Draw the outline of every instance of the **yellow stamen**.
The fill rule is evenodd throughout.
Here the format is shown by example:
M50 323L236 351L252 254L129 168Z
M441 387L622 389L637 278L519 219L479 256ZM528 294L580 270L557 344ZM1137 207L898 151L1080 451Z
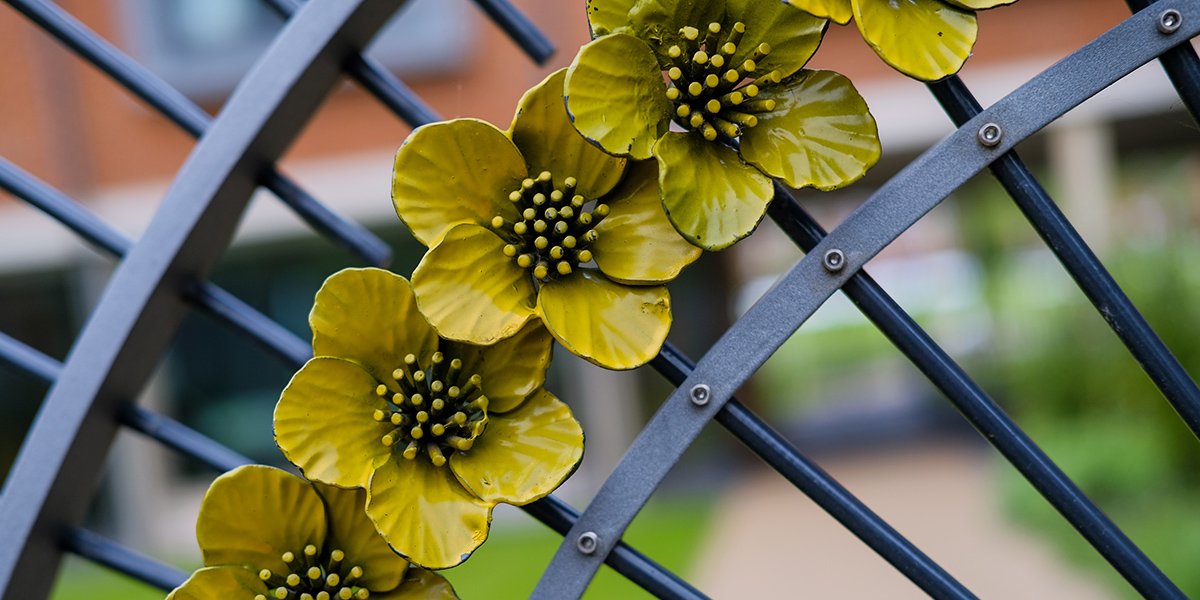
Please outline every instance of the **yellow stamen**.
M569 275L572 271L570 264L564 261L562 261L557 263L556 268L557 272L561 275Z

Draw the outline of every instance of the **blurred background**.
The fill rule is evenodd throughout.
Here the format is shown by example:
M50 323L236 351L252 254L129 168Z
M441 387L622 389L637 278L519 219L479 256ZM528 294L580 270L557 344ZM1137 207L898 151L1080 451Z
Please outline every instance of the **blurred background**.
M996 183L986 174L969 183L872 261L867 270L1012 414L1065 470L1189 595L1200 596L1200 448ZM739 396L952 574L983 597L1123 598L1134 594L846 299L836 295L766 364ZM1018 149L1184 366L1200 374L1200 135L1157 65L1149 65L1065 117ZM715 597L791 596L921 598L919 590L715 426L689 453L631 530L628 540ZM195 142L6 6L0 6L0 155L80 201L131 237L139 236ZM570 61L587 36L582 0L516 0L560 50L545 68L535 66L467 0L411 0L370 51L445 117L475 116L505 127L522 92ZM61 0L61 6L214 114L282 25L258 0ZM292 371L201 314L188 318L141 400L258 461L280 464L271 435L271 412ZM281 170L335 210L369 226L395 247L394 271L407 276L423 252L396 217L388 200L392 158L409 128L349 81L332 95L281 163ZM106 282L114 264L51 220L0 192L0 331L62 360ZM95 529L188 569L199 563L192 528L201 495L214 474L123 431L112 454L90 518ZM259 193L211 279L305 338L313 293L328 274L356 263L348 253L313 234L273 197ZM885 67L851 27L832 26L812 66L840 71L854 80L879 122L885 158L864 181L836 193L801 192L800 201L830 230L889 177L953 129L925 88ZM962 76L986 106L1129 15L1121 0L1029 0L982 14L978 45ZM767 220L755 235L724 254L705 256L671 287L676 319L670 339L696 358L802 254ZM582 508L670 389L654 372L607 373L559 351L548 387L573 405L589 437L584 466L560 493ZM521 597L529 593L561 538L515 509L498 511L493 537L468 564L447 574L464 597ZM39 381L0 363L0 473L7 471L47 389ZM68 559L55 598L156 598L162 594ZM589 593L591 598L634 597L642 591L606 571Z

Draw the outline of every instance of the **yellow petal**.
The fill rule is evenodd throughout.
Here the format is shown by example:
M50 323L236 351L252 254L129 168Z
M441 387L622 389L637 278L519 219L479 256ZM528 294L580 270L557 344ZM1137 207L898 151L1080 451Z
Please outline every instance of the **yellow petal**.
M644 364L657 355L670 328L671 318L669 295L665 286L627 286L609 281L602 276L585 269L570 276L550 281L543 285L538 296L538 311L550 332L567 350L600 366L612 369L630 369Z
M1017 0L943 0L950 4L964 9L973 10L979 10L990 9L998 6L1012 4Z
M359 584L371 590L392 590L401 584L409 563L393 552L365 513L367 494L363 488L345 489L313 481L313 486L324 501L330 524L327 553L337 549L344 552L348 563L362 568L364 574Z
M760 114L757 126L747 129L742 136L741 155L750 163L769 175L782 179L789 186L795 188L812 186L822 190L832 190L858 180L878 161L881 153L876 124L866 104L848 79L832 71L805 71L780 85L770 86L759 97L777 102L775 111Z
M375 465L390 455L390 448L382 444L380 439L394 427L373 420L373 412L387 408L386 402L375 392L378 381L355 364L336 358L318 357L308 361L296 374L282 393L274 414L275 439L286 458L301 469L308 478L345 487L366 486Z
M773 195L773 186L770 179L753 167L743 162L735 151L723 145L706 141L698 135L672 132L667 134L654 148L660 168L660 181L663 203L670 220L678 232L691 243L709 250L723 249L750 234L760 222Z
M488 427L469 452L454 454L449 460L450 467L463 485L484 500L522 505L546 496L559 486L577 468L583 452L583 431L567 406L543 389L511 413L490 416Z
M417 239L427 246L433 243L442 232L458 223L469 222L487 224L496 214L511 219L517 214L507 199L510 192L517 190L527 174L524 160L515 146L502 132L490 124L476 119L457 119L417 127L397 151L392 189L393 203L398 214Z
M367 268L363 269L344 269L328 278L317 293L309 319L313 335L314 355L344 358L362 364L377 380L386 381L405 355L411 353L423 358L437 350L437 334L417 309L415 298L409 282L400 276L381 269Z
M255 573L264 568L277 573L290 572L281 557L286 552L299 552L309 543L321 549L326 537L326 518L321 500L307 482L280 469L256 465L240 467L218 477L210 487L203 499L197 522L197 538L207 566L243 566Z
M553 176L557 186L566 178L573 177L577 180L577 192L589 200L598 198L608 193L621 180L626 160L605 153L580 135L571 123L567 113L564 98L565 69L560 69L547 77L543 82L526 92L519 103L509 134L524 156L530 172L536 174L548 170Z
M469 493L446 467L439 468L422 459L409 460L398 457L381 466L371 479L366 512L393 549L418 565L433 569L453 567L465 560L487 537L493 503L483 501Z
M977 22L974 14L937 0L853 0L855 19L862 35L883 60L898 70L917 79L931 81L940 79L957 72L970 54L977 35Z
M612 280L623 283L665 283L675 278L682 269L700 256L700 249L689 243L678 234L663 209L659 187L658 165L656 161L641 161L631 166L628 175L619 188L606 200L612 211L596 228L599 235L591 248L598 267Z
M242 567L211 567L198 570L179 587L174 590L167 596L167 600L211 600L219 598L244 598L249 599L261 594L265 595L268 591L266 584L259 579L255 572Z
M428 570L414 567L409 569L400 585L393 590L382 593L372 591L370 598L374 600L458 600L458 597L448 581L443 576Z
M761 44L766 43L770 49L769 54L755 62L759 65L755 73L767 73L776 69L783 78L801 69L815 53L821 42L828 23L826 20L792 8L780 1L744 0L727 0L727 22L742 21L746 26L746 31L737 45L738 49L729 62L733 65L740 65L754 54Z
M449 355L463 360L462 372L466 377L478 373L482 379L482 389L489 401L488 413L502 413L512 410L543 385L551 358L553 339L539 320L533 319L514 335L491 346L481 346L452 342L447 345Z
M850 0L787 0L788 3L817 17L826 18L843 25L847 24L853 16Z
M442 337L477 344L491 344L515 334L534 313L535 290L529 273L503 254L505 243L491 231L475 225L463 224L450 229L441 240L427 252L413 273L413 286L419 308Z
M627 34L612 34L600 38L584 46L579 52L567 73L565 87L567 108L578 131L612 154L642 159L648 158L655 140L667 130L673 108L667 97L660 68L651 50L642 40Z
M629 12L639 0L587 0L586 7L586 12L593 37L597 37L620 31L627 31L630 25L629 18Z

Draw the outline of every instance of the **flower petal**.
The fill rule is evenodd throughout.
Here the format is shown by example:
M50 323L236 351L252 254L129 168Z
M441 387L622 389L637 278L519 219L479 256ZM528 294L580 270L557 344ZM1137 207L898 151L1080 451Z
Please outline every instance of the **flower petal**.
M701 251L681 237L672 225L663 208L658 181L658 166L656 161L642 161L632 165L626 178L618 189L607 200L612 212L596 227L598 237L591 247L597 265L610 279L622 283L665 283L675 278L683 268L698 258Z
M628 31L631 24L629 18L629 12L640 0L586 0L586 12L593 38L617 32Z
M691 243L709 250L718 250L729 246L752 232L764 216L767 205L773 197L773 186L771 180L753 167L743 162L735 151L723 145L705 140L698 135L672 132L663 137L654 149L660 168L660 181L663 203L670 220L678 232Z
M534 313L535 292L529 273L503 254L504 242L491 231L473 224L461 224L449 230L441 240L427 252L413 273L412 283L419 308L442 337L477 344L490 344L515 334Z
M567 108L578 131L612 154L642 159L648 158L655 141L666 131L674 109L667 98L660 68L651 50L642 40L627 34L613 34L599 38L582 47L567 73L565 85Z
M167 600L211 600L215 598L252 598L258 595L266 595L269 591L267 585L251 570L239 567L210 567L197 570L179 587L174 590L167 596Z
M998 6L1012 4L1017 0L944 0L945 2L958 7L970 10L979 10L990 9Z
M454 454L448 463L462 485L486 501L523 505L546 496L559 486L577 468L583 452L583 431L567 406L543 388L511 414L491 415L487 429L468 452Z
M488 413L503 413L514 409L544 384L552 353L553 339L540 322L535 318L514 335L491 346L480 346L454 342L448 344L448 354L463 361L463 373L469 376L476 373L481 375L483 390L488 399Z
M848 23L853 15L851 4L850 0L785 0L791 5L815 16L829 19L839 24L844 25Z
M387 381L403 356L410 353L425 357L437 349L437 334L419 311L409 281L398 275L381 269L367 268L363 269L344 269L328 278L317 293L309 319L313 335L314 355L319 356L332 356L351 360L362 365L379 381Z
M525 158L531 173L550 172L558 185L567 177L576 177L578 193L590 200L601 197L615 187L623 175L626 160L607 154L581 136L572 124L566 110L564 92L566 69L560 69L549 76L539 85L526 92L519 103L509 134Z
M341 550L352 564L361 567L364 574L359 584L373 591L392 590L401 584L409 563L393 552L365 512L367 497L366 490L361 488L345 489L313 481L313 486L323 500L329 517L330 527L327 551Z
M731 65L740 65L753 54L760 45L766 43L770 49L769 54L757 61L756 75L778 70L781 77L786 77L803 68L816 51L821 42L828 24L826 20L788 6L780 1L744 0L728 0L726 23L730 26L738 20L746 24L746 31L737 45L738 49L730 60Z
M376 471L370 482L366 511L391 547L417 565L433 569L453 567L465 560L487 537L493 503L480 500L463 488L448 468L435 467L426 460L397 458L387 462Z
M600 366L612 369L630 369L644 364L657 355L670 328L671 318L669 295L665 286L633 287L611 282L600 275L581 269L577 274L548 282L543 285L538 296L538 311L550 332L567 350Z
M372 591L371 598L375 600L458 600L458 597L448 581L442 576L436 573L425 569L413 567L407 570L404 579L398 587L389 592L379 593Z
M862 35L883 60L901 72L920 80L931 81L940 79L957 72L970 54L977 35L977 22L974 14L937 0L853 0L855 19Z
M277 573L291 572L281 558L285 552L299 553L308 543L322 548L326 535L326 517L323 504L308 482L277 468L249 464L221 475L213 482L203 499L197 522L197 537L206 566L236 566L249 568L254 573L265 568Z
M275 439L286 458L302 470L307 478L345 487L366 486L375 465L390 455L390 448L381 443L381 438L393 428L388 424L375 421L372 416L375 410L386 409L388 404L374 392L379 381L353 363L333 357L318 357L310 360L296 373L281 395L274 414Z
M777 103L774 111L760 114L757 126L746 129L742 136L741 156L767 174L781 179L793 188L812 186L822 190L829 190L841 187L859 179L878 161L881 153L876 124L865 102L847 78L834 72L805 70L780 85L768 87L759 96L760 100L773 100Z
M507 200L509 193L519 188L527 173L524 160L514 144L500 130L488 123L474 119L456 119L418 127L411 133L397 152L392 187L392 199L397 213L419 241L428 246L444 231L455 224L467 222L486 224L497 214L512 219L517 213Z

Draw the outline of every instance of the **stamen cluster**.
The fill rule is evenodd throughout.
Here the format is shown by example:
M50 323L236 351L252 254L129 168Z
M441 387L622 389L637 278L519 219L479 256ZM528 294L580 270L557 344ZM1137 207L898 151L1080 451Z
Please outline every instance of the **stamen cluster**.
M395 427L381 438L383 445L397 449L405 459L413 460L424 453L434 466L441 467L447 463L446 454L454 451L465 452L472 448L475 438L486 428L488 401L481 388L482 379L479 373L464 377L462 360L456 358L448 361L442 352L434 352L427 367L420 365L417 357L411 353L404 357L404 365L394 370L391 375L401 392L392 392L390 387L382 383L377 386L375 393L388 401L387 409L376 410L373 416L376 421L389 423Z
M760 73L759 63L772 51L768 44L762 42L739 65L732 62L746 29L745 23L735 22L722 39L723 28L720 23L712 22L703 32L695 27L685 27L679 30L680 42L666 48L668 88L665 95L674 104L676 120L683 128L699 132L706 140L713 141L720 135L730 140L738 137L745 129L757 126L759 114L775 110L776 102L772 99L755 99L762 86L781 82L781 74L776 70Z
M569 275L581 265L592 261L592 252L588 249L599 237L595 228L610 211L609 205L598 203L589 210L584 208L588 200L576 192L577 180L573 177L566 177L562 182L562 188L556 187L551 172L542 171L536 179L526 178L519 189L510 193L509 199L516 207L521 219L513 223L498 215L490 222L498 235L509 242L503 249L505 256L514 259L521 268L529 269L536 280L543 282L556 277Z
M253 600L364 600L370 597L370 591L356 584L363 578L363 569L358 566L350 566L344 563L345 555L343 551L335 549L324 559L318 555L319 549L310 543L304 547L300 553L286 552L281 557L289 569L289 573L275 573L268 569L262 569L258 576L270 589L268 595L258 594Z

